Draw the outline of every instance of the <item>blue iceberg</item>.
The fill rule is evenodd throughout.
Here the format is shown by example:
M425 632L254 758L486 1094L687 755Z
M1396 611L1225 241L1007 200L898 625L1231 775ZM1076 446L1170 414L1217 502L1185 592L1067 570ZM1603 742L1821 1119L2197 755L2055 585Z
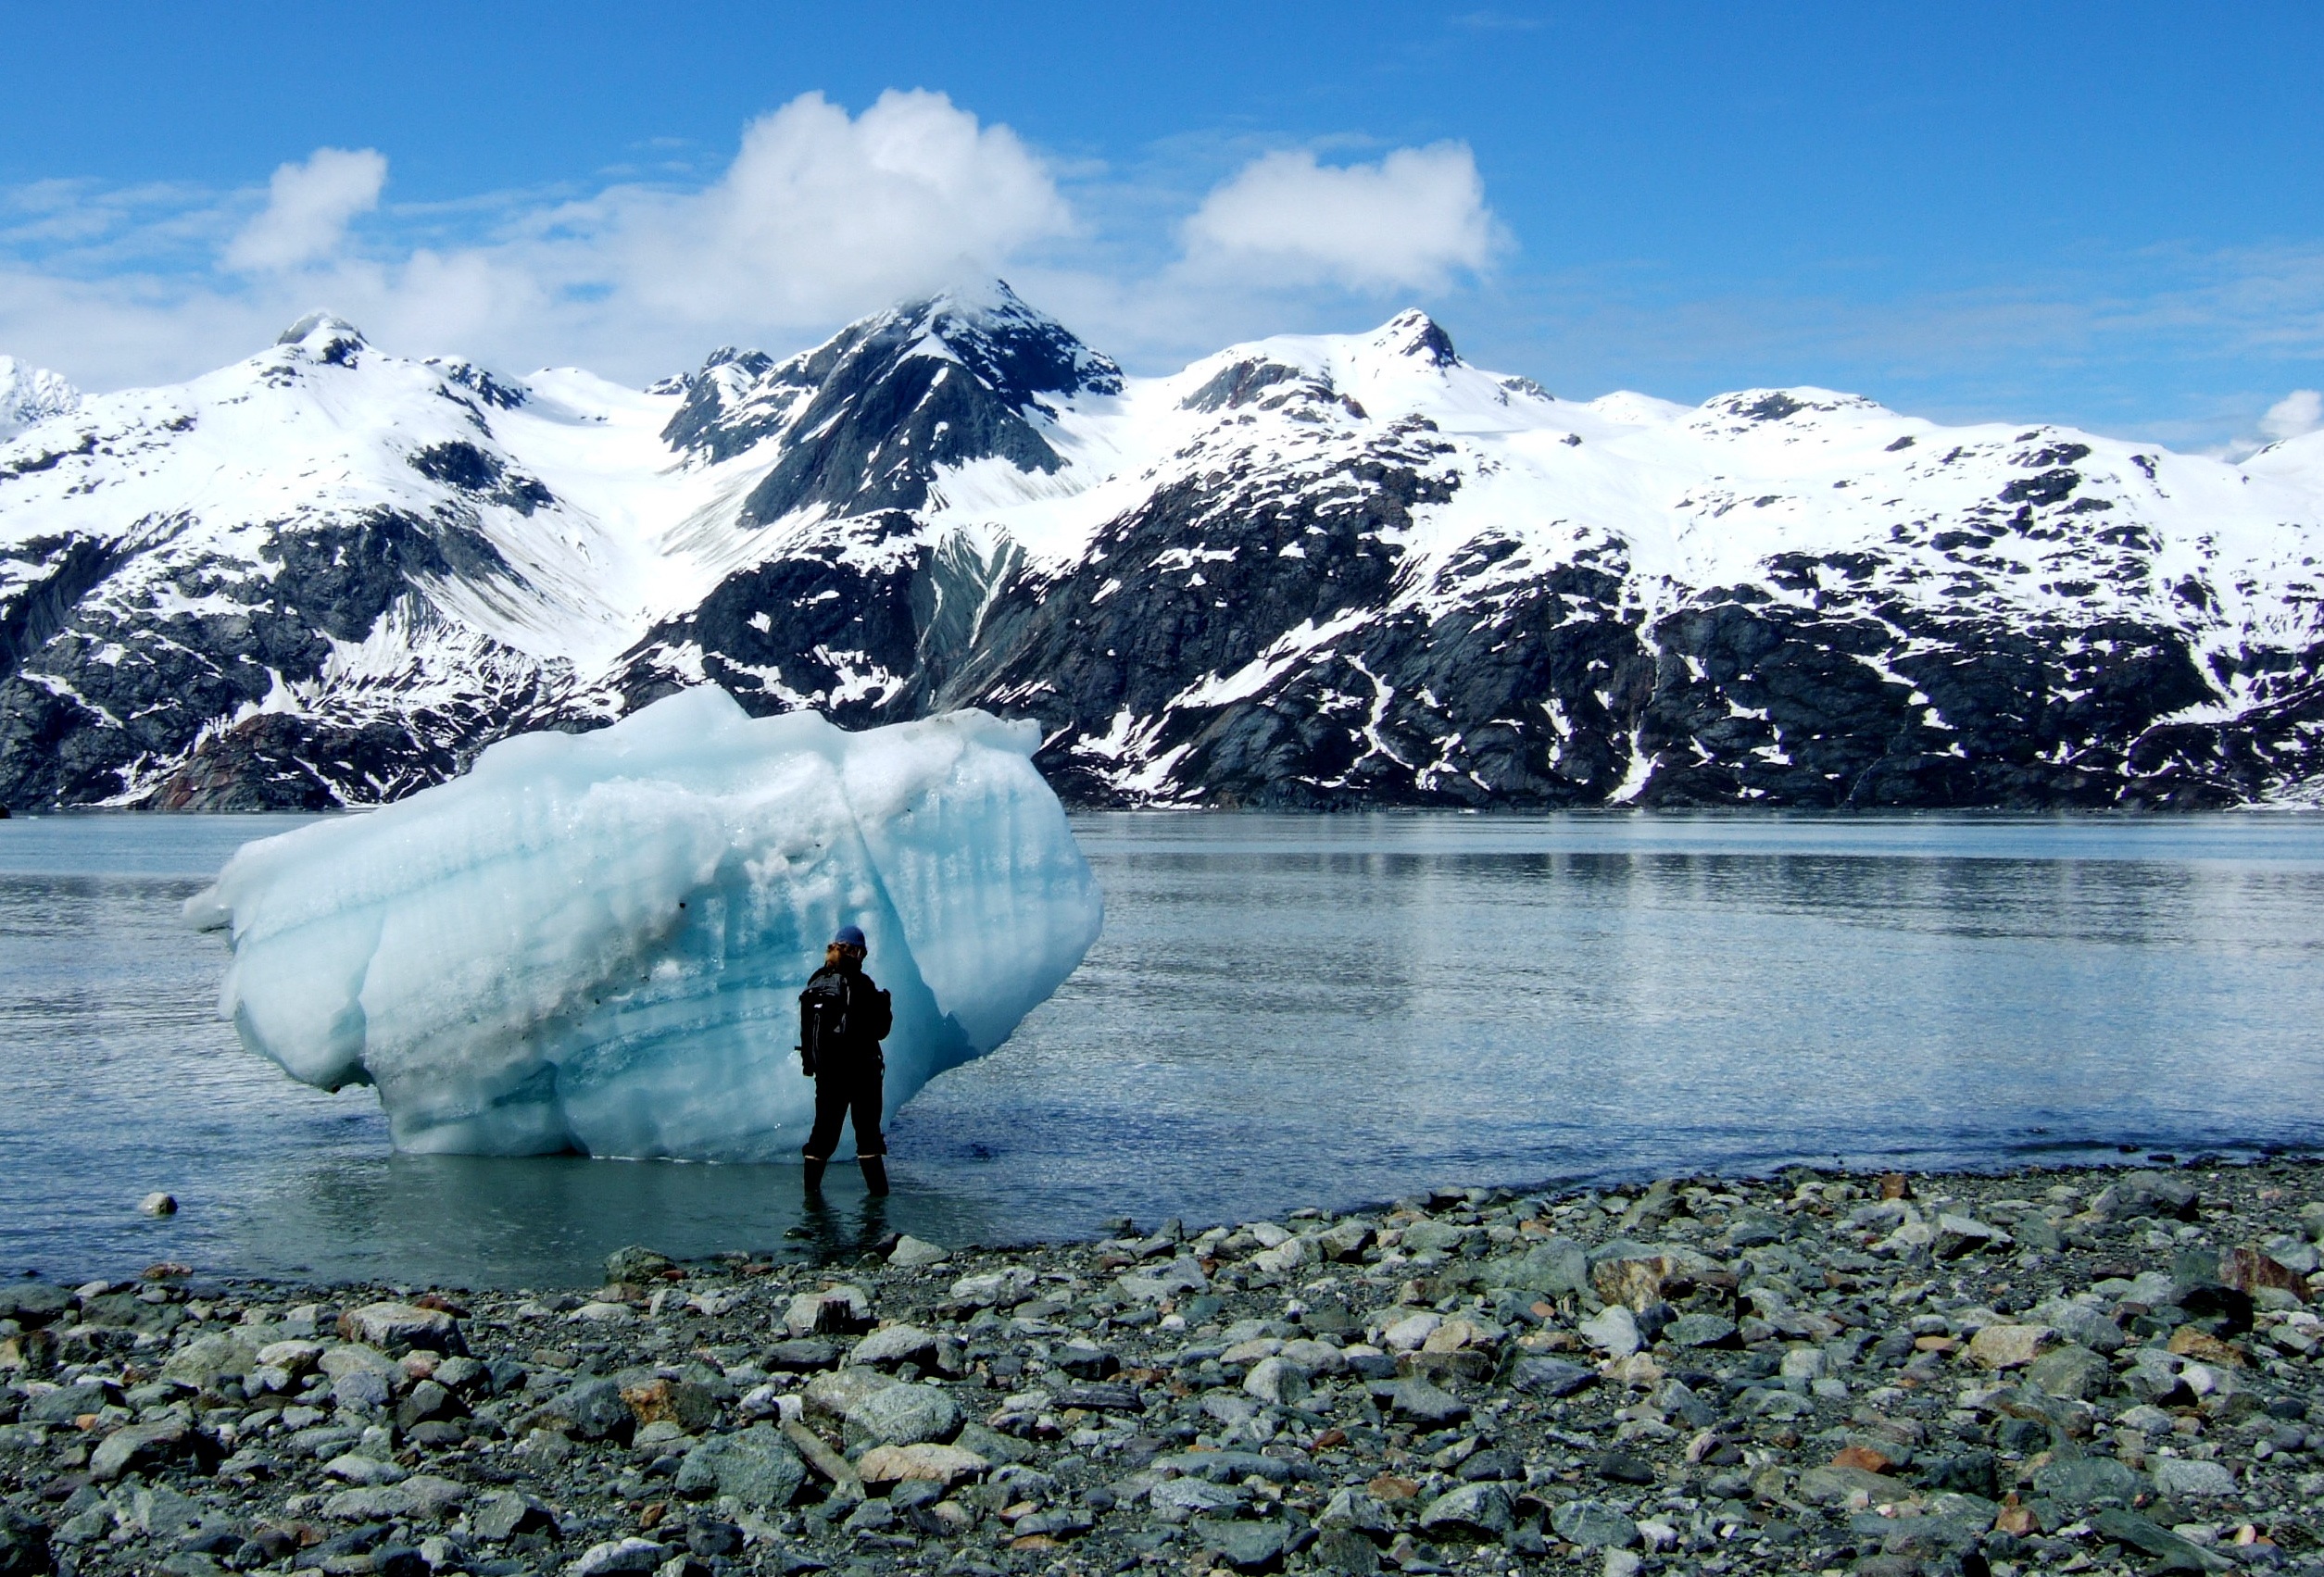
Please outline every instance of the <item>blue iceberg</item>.
M886 1097L889 1115L936 1074L995 1048L1071 974L1099 932L1103 899L1054 795L1032 765L1038 727L971 710L850 734L812 712L753 720L723 691L707 685L667 697L593 734L532 733L494 745L464 777L371 813L336 819L245 845L185 911L195 927L228 930L232 954L220 1001L245 1044L308 1084L375 1084L398 1147L421 1152L509 1155L572 1151L602 1156L756 1161L795 1156L811 1120L812 1087L796 1059L797 996L840 922L859 923L869 936L868 970L894 996Z

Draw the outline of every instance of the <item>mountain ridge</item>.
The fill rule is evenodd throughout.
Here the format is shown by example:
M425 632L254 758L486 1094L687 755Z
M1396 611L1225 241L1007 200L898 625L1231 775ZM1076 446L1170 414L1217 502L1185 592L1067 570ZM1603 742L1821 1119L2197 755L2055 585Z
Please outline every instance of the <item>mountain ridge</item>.
M2324 646L2314 560L2324 533L2324 436L2284 441L2236 466L2050 425L1943 427L1828 389L1740 390L1690 407L1624 393L1579 403L1468 365L1433 319L1407 311L1368 333L1254 340L1158 378L1134 378L998 282L879 312L789 358L728 347L643 393L564 369L511 380L458 359L392 357L328 312L303 318L271 348L182 386L87 397L0 443L0 803L215 808L376 803L458 771L481 745L521 727L590 728L689 682L720 682L754 711L815 707L853 727L973 704L1040 720L1045 771L1076 803L1161 805L2215 806L2324 799Z

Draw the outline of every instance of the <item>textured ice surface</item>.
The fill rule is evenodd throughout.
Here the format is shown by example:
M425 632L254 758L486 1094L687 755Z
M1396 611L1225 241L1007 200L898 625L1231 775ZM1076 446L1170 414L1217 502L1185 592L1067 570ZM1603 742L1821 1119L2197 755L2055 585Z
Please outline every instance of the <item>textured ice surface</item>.
M705 686L668 697L597 733L522 735L488 748L467 776L369 814L331 820L244 846L186 912L198 928L230 928L233 954L220 1001L245 1045L315 1085L376 1084L398 1146L416 1151L756 1159L796 1154L811 1117L812 1090L796 1059L797 997L836 925L852 920L868 933L868 970L895 998L886 1095L890 1113L937 1072L994 1048L1073 971L1100 929L1102 899L1056 798L1031 764L1038 729L973 710L851 734L810 712L752 720L722 690Z

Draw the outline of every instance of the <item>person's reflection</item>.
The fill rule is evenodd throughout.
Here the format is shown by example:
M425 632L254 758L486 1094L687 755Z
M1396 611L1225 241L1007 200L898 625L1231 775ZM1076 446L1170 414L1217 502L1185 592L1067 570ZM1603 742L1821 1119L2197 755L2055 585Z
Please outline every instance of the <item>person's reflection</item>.
M810 1195L804 1200L799 1223L786 1230L785 1237L816 1259L830 1260L851 1258L870 1252L883 1252L892 1245L895 1235L889 1224L887 1195L866 1194L852 1220L820 1195Z

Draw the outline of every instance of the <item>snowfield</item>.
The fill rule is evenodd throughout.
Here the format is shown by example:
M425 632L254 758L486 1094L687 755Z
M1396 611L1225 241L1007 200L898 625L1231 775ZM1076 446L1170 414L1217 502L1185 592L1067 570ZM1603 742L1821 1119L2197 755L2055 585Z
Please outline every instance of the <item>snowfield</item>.
M686 684L717 682L754 712L819 708L852 727L979 704L1038 721L1042 766L1072 799L1112 803L1426 804L2212 805L2317 798L2318 545L2324 528L2324 434L2286 441L2235 465L2043 424L1945 428L1821 388L1746 390L1687 407L1628 393L1578 403L1463 363L1438 324L1408 312L1368 335L1280 337L1228 348L1166 377L1132 379L998 283L883 313L787 361L730 349L645 393L562 369L514 380L457 360L397 358L321 313L259 355L180 387L79 398L52 376L0 365L0 802L209 807L383 802L454 774L488 742L528 726L595 727Z

